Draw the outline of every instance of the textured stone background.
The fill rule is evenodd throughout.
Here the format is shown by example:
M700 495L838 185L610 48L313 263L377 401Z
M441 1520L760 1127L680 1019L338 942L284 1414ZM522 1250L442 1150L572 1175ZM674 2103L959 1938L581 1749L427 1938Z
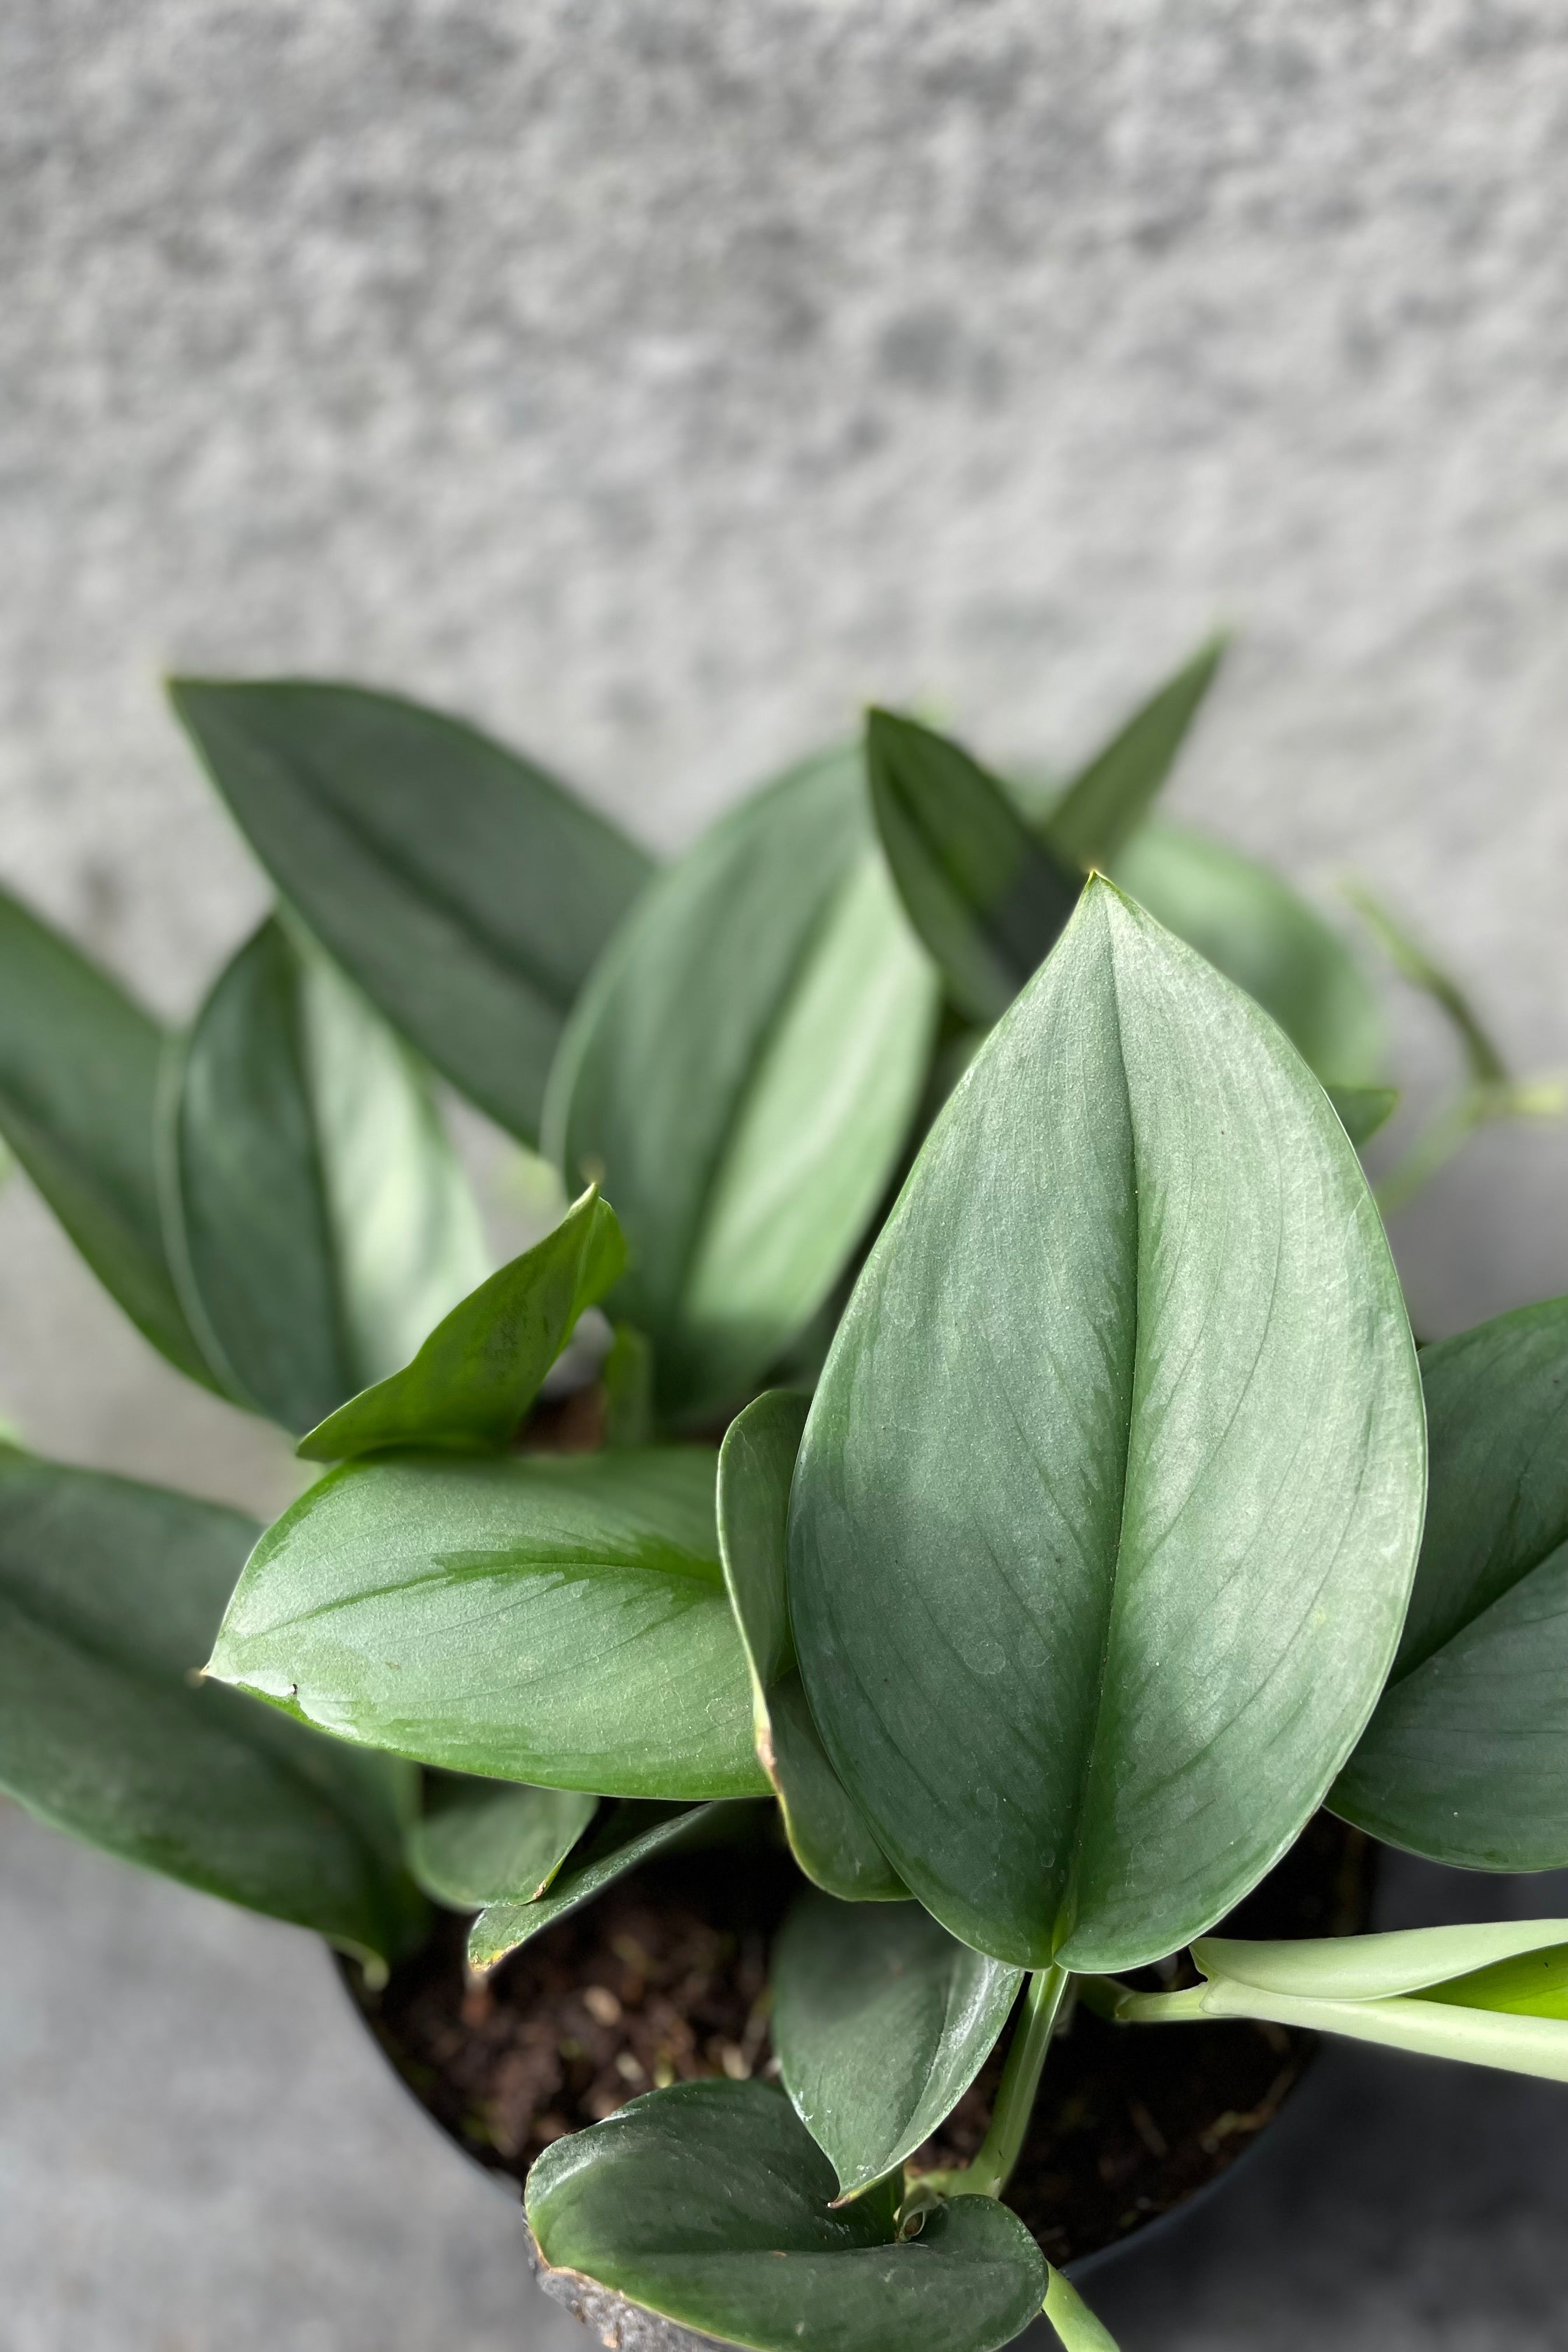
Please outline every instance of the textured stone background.
M1555 0L8 0L0 34L0 868L172 1013L183 1010L260 904L256 876L196 781L154 691L163 667L346 671L454 703L552 758L650 841L671 845L768 764L847 725L862 698L922 698L995 757L1068 757L1218 616L1245 634L1173 798L1324 890L1350 868L1370 875L1454 959L1522 1065L1568 1066L1568 667L1561 645L1568 589L1568 21ZM516 2261L510 2217L390 2095L306 1944L60 1849L3 1819L7 2324L20 2352L389 2352L554 2344ZM1561 2344L1568 2285L1559 2213L1568 2141L1561 2095L1361 2063L1335 2076L1351 2136L1325 2173L1276 2175L1113 2291L1130 2352L1318 2342L1464 2352ZM290 1476L272 1443L153 1363L16 1186L0 1202L0 1402L45 1449L269 1504ZM1568 1285L1568 1139L1495 1136L1401 1222L1394 1234L1419 1318L1434 1332ZM1411 1006L1398 1045L1419 1091L1440 1082L1443 1044Z

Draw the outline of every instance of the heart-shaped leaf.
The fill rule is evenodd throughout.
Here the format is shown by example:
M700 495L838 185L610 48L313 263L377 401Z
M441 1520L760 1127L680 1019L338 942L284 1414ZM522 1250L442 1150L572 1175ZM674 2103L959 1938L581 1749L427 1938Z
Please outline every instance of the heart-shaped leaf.
M940 1117L856 1286L813 1405L795 1475L790 1551L791 1617L806 1691L828 1754L904 1881L952 1933L1001 1959L1083 1970L1142 1964L1199 1934L1258 1880L1313 1811L1367 1719L1394 1650L1415 1567L1424 1495L1423 1412L1414 1349L1383 1231L1350 1142L1317 1083L1258 1008L1106 882L1094 879L1052 961L992 1034Z
M0 1450L0 1785L45 1820L123 1858L269 1915L311 1927L371 1959L395 1958L420 1930L424 1906L400 1864L402 1821L411 1774L390 1759L356 1755L253 1703L194 1681L257 1528L237 1513L153 1488L52 1464Z
M14 899L0 891L0 1132L92 1271L142 1333L180 1371L211 1388L221 1388L187 1319L165 1252L158 1191L155 1112L165 1033L100 971Z
M778 1358L825 1298L883 1196L924 1085L936 1008L936 981L901 915L869 832L857 761L835 754L805 764L725 818L651 888L597 969L564 1037L546 1109L546 1144L573 1183L597 1178L616 1202L632 1257L616 1307L651 1339L659 1405L667 1417L688 1418L741 1395Z
M1041 2307L1047 2267L1021 2222L991 2199L966 2196L930 2214L920 2235L898 2243L881 2200L861 2200L832 2210L833 2169L782 2095L763 2084L699 2081L638 2098L598 2126L550 2146L534 2164L526 2187L527 2216L544 2259L552 2268L582 2274L679 2324L759 2352L986 2352L1011 2340Z
M261 1538L227 1609L208 1670L347 1738L448 1769L536 1785L680 1800L768 1793L752 1748L746 1667L722 1584L714 1518L715 1455L702 1448L672 1448L561 1457L393 1455L342 1466L313 1486Z
M1163 783L1215 677L1228 641L1222 633L1212 638L1139 709L1062 793L1041 832L1047 845L1066 866L1109 868L1142 822Z
M475 1909L498 1902L528 1903L542 1894L592 1822L599 1800L586 1793L456 1778L437 1783L426 1791L424 1811L408 1833L407 1849L410 1866L419 1884L435 1900L456 1909Z
M1431 1486L1419 1570L1389 1686L1331 1798L1335 1810L1386 1842L1461 1867L1521 1871L1568 1864L1568 1297L1513 1311L1421 1353L1431 1451Z
M342 1402L405 1363L440 1317L484 1276L486 1260L477 1211L416 1065L360 992L320 951L269 919L237 953L207 998L184 1053L175 1119L174 1185L178 1203L171 1239L184 1250L186 1296L214 1360L228 1368L234 1391L292 1432L310 1430Z
M439 1323L405 1367L341 1407L304 1438L296 1451L304 1458L332 1461L394 1447L442 1445L468 1451L500 1450L509 1443L584 1309L596 1303L624 1269L625 1245L614 1213L591 1187L551 1234L472 1291Z
M1023 1971L985 1958L952 1938L921 1906L852 1905L810 1891L796 1902L776 1939L772 1958L773 2037L786 2089L798 2115L833 2163L842 2194L858 2192L901 2163L938 2128L973 2081L1000 2034L1023 1980Z
M1373 1086L1380 1076L1384 1029L1378 1000L1362 967L1337 933L1281 877L1225 844L1163 820L1145 824L1122 848L1114 863L1114 879L1149 911L1256 1000L1277 1021L1321 1079L1338 1086Z
M829 1893L852 1902L896 1900L908 1895L827 1759L806 1703L789 1625L787 1591L787 1516L791 1478L807 1410L806 1398L775 1390L754 1401L731 1425L721 1449L718 1481L719 1537L725 1580L747 1657L752 1684L753 1731L758 1756L777 1793L791 1848L806 1875Z
M999 1015L1045 958L1073 910L1082 882L1077 866L1058 860L1023 821L1005 790L954 742L910 720L873 709L867 721L867 764L872 803L887 859L911 921L941 969L954 1003L972 1020L987 1022Z
M592 1834L573 1857L572 1867L532 1900L495 1900L473 1924L467 1948L470 1966L489 1969L562 1917L592 1903L610 1884L658 1855L709 1831L726 1808L719 1804L676 1805L622 1801L606 1806Z
M547 1073L563 1020L599 950L651 874L649 860L632 843L538 767L465 724L397 697L328 682L175 680L171 699L218 789L284 897L384 1013L451 1081L510 1131L534 1141Z

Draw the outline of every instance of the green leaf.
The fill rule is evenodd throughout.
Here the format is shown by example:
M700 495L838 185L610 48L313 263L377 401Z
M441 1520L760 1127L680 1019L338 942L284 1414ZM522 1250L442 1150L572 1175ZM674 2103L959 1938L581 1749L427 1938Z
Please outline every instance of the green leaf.
M1060 2270L1051 2267L1044 2312L1065 2352L1119 2352L1115 2341Z
M231 1693L196 1684L196 1674L257 1529L238 1513L149 1487L5 1452L0 1454L0 1785L45 1821L131 1861L242 1905L313 1928L369 1958L394 1958L420 1929L424 1909L398 1859L408 1774L386 1759L357 1756Z
M473 1909L501 1901L530 1903L543 1893L592 1821L599 1801L591 1794L462 1779L437 1782L426 1791L424 1812L408 1834L409 1866L426 1893L450 1908Z
M852 1905L810 1891L795 1905L776 1939L772 1958L773 2035L784 2084L798 2115L833 2163L842 2194L852 2195L900 2165L938 2128L970 2085L1003 2029L1023 1980L1023 1971L984 1958L954 1939L919 1905Z
M193 1319L236 1394L293 1432L310 1430L343 1401L405 1362L437 1318L483 1276L486 1257L476 1208L416 1065L361 994L318 950L269 919L236 955L204 1004L184 1055L174 1121L172 1239L184 1250L180 1271Z
M1316 1807L1368 1717L1396 1645L1420 1538L1425 1453L1419 1376L1396 1277L1355 1153L1321 1088L1258 1008L1105 881L1095 879L1050 963L992 1034L939 1118L856 1286L814 1402L795 1473L789 1556L792 1620L805 1688L828 1754L904 1881L953 1934L1004 1960L1085 1970L1152 1961L1205 1929L1265 1874Z
M496 1900L479 1915L470 1932L468 1951L470 1967L489 1969L557 1920L592 1903L610 1884L657 1856L708 1830L726 1809L721 1804L676 1805L622 1801L607 1806L567 1872L547 1890L528 1900Z
M1041 2307L1047 2266L1016 2217L989 2199L965 2198L931 2214L919 2236L898 2243L877 2200L828 2210L835 2186L831 2168L783 2097L763 2084L707 2081L681 2084L635 2101L605 2121L548 2147L532 2168L526 2189L527 2217L547 2264L587 2277L684 2326L760 2352L986 2352L1011 2340Z
M1157 820L1147 824L1126 845L1114 864L1117 883L1257 1001L1278 1022L1321 1078L1341 1086L1373 1086L1382 1075L1383 1020L1376 995L1361 966L1336 932L1277 875L1229 846L1185 828Z
M647 880L651 864L637 847L535 765L468 726L397 697L326 682L174 680L170 698L216 784L281 892L396 1028L474 1102L526 1141L536 1139L546 1076L563 1023L602 946Z
M1461 1867L1521 1871L1568 1864L1568 1297L1517 1310L1422 1352L1431 1457L1430 1494L1419 1570L1392 1676L1369 1727L1331 1796L1335 1810L1386 1842Z
M1568 2021L1568 1920L1551 1923L1562 1938L1553 1948L1520 1953L1430 1988L1421 1997L1453 2005Z
M1396 1088L1383 1087L1347 1087L1330 1084L1325 1089L1352 1143L1359 1148L1379 1131L1396 1108L1399 1097Z
M944 975L952 1002L971 1019L987 1023L999 1015L1043 961L1071 914L1082 883L1077 869L1058 860L1026 824L1005 789L954 742L912 721L874 709L868 717L867 763L872 803L887 859L911 921Z
M178 1370L212 1389L220 1387L186 1318L165 1253L157 1180L156 1106L165 1033L100 971L16 901L0 891L0 1128L12 1151L93 1272L142 1332Z
M508 1444L584 1311L599 1300L624 1269L626 1249L614 1213L591 1187L552 1234L474 1289L439 1323L406 1366L340 1408L301 1440L297 1451L303 1458L331 1461L397 1446L447 1446L459 1450L501 1450Z
M806 1703L789 1624L787 1591L787 1515L791 1479L809 1402L804 1397L775 1390L756 1400L731 1423L721 1449L718 1483L719 1537L725 1580L746 1654L752 1685L753 1730L757 1754L777 1793L790 1846L803 1871L820 1887L850 1902L897 1900L908 1895L827 1759Z
M1168 774L1214 679L1229 641L1220 633L1210 640L1141 707L1061 794L1041 833L1047 845L1067 866L1110 868L1143 821Z
M208 1672L272 1700L345 1738L481 1776L602 1793L689 1799L768 1793L752 1750L745 1665L722 1584L714 1519L715 1455L701 1448L554 1457L393 1455L342 1466L316 1484L261 1538L225 1616Z
M651 888L595 974L571 1023L551 1085L545 1139L572 1182L596 1177L616 1203L632 1259L616 1307L652 1340L657 1394L666 1418L689 1418L743 1393L780 1355L825 1298L885 1192L923 1086L936 1011L935 980L902 919L868 830L857 761L837 753L805 764L724 819Z

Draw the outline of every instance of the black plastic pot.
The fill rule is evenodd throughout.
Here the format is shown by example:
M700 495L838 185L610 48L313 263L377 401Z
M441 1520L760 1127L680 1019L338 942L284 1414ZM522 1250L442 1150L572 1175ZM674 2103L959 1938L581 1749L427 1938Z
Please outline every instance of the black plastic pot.
M1375 1852L1353 1831L1321 1815L1287 1862L1226 1924L1242 1934L1351 1932L1364 1927L1370 1916ZM1128 2255L1164 2241L1226 2186L1244 2164L1251 2171L1279 2147L1287 2118L1298 2125L1313 2102L1301 2096L1317 2050L1313 2036L1289 2035L1276 2053L1289 2080L1258 2127L1239 2132L1208 2177L1163 2210L1121 2215L1121 2225L1105 2242L1067 2252L1037 2221L1046 2252L1077 2280L1090 2278ZM710 2342L583 2278L549 2270L528 2234L527 2251L542 2287L619 2352L678 2352ZM457 2128L452 2103L441 2097L428 2057L402 2043L388 2018L396 2016L396 2000L370 1991L356 1966L344 1962L340 1969L357 2011L410 2090L457 2146L521 2197L521 2179ZM1160 2035L1166 2052L1199 2050L1193 2036L1226 2037L1259 2030L1231 2026L1110 2029L1087 2020L1083 2031L1111 2037L1119 2063L1133 2064L1155 2047L1145 2036ZM1050 2136L1045 2095L1009 2200L1030 2206L1030 2173L1061 2179L1061 2148ZM1108 2077L1093 2075L1113 2098L1121 2094ZM1076 2063L1094 2067L1094 2054L1079 2052Z

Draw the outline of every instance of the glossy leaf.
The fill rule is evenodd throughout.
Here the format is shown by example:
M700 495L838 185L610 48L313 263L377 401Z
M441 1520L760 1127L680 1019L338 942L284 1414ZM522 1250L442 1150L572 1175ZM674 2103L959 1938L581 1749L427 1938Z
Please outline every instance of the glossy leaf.
M1279 876L1229 846L1183 826L1154 820L1121 851L1113 869L1117 883L1254 999L1276 1020L1321 1078L1340 1087L1375 1085L1381 1075L1384 1027L1377 998L1362 967L1336 932Z
M1325 1089L1352 1143L1359 1148L1381 1129L1398 1105L1398 1090L1384 1087L1347 1087L1330 1085Z
M497 1900L482 1912L470 1931L468 1952L471 1967L489 1969L552 1924L595 1900L611 1884L665 1852L691 1840L710 1827L725 1808L718 1804L676 1805L622 1801L606 1806L593 1832L572 1858L572 1865L552 1885L531 1900Z
M208 995L187 1045L179 1078L171 1183L171 1234L193 1320L235 1392L290 1431L310 1430L345 1399L405 1362L439 1317L483 1276L486 1262L478 1213L416 1065L363 996L320 952L269 919L238 952Z
M282 894L392 1023L464 1093L525 1141L535 1139L546 1076L563 1023L600 950L650 875L642 851L537 766L465 724L395 696L326 682L175 680L171 699L216 784Z
M257 1529L239 1514L159 1489L47 1463L9 1449L0 1451L0 1785L45 1821L128 1860L259 1911L311 1927L370 1958L395 1957L419 1930L424 1909L398 1859L408 1773L387 1759L354 1755L264 1708L194 1680Z
M969 1019L987 1023L999 1015L1045 958L1073 910L1082 882L1077 866L1059 861L1026 824L1005 789L954 742L910 720L873 709L867 721L867 765L872 804L887 860L912 923L942 971L953 1002Z
M261 1538L226 1612L209 1670L350 1739L452 1769L537 1785L687 1800L767 1792L751 1747L746 1671L718 1564L711 1452L674 1448L584 1455L480 1458L403 1454L345 1465L321 1478Z
M529 1903L543 1893L594 1818L599 1801L590 1793L456 1779L428 1790L422 1815L408 1834L409 1864L421 1887L437 1901L458 1909L475 1909L498 1902Z
M0 1132L83 1258L145 1337L185 1375L215 1389L220 1386L186 1318L166 1255L157 1189L156 1111L161 1064L167 1040L161 1027L68 941L0 891Z
M596 1178L616 1203L632 1258L616 1307L651 1340L658 1397L665 1417L687 1418L739 1396L776 1360L827 1295L887 1188L923 1086L936 1009L934 978L902 918L870 836L857 761L835 754L800 767L717 824L649 891L595 974L566 1034L550 1088L545 1139L572 1183Z
M1212 638L1138 709L1063 792L1042 831L1047 845L1067 866L1109 868L1145 819L1209 690L1228 642L1219 634Z
M1568 1864L1568 1298L1513 1311L1421 1353L1430 1438L1431 1486L1420 1566L1390 1683L1331 1799L1335 1810L1387 1842L1462 1867L1524 1871Z
M833 2170L782 2095L761 2083L687 2082L637 2100L605 2121L548 2147L529 2174L526 2214L546 2263L582 2275L680 2324L759 2352L990 2352L1016 2335L1042 2305L1047 2266L1016 2217L988 2199L964 2198L930 2215L920 2235L897 2243L879 2200L861 2200L832 2210Z
M805 1874L829 1893L851 1902L897 1900L908 1894L832 1768L812 1719L798 1670L787 1613L787 1519L790 1483L809 1401L777 1390L753 1402L731 1425L721 1450L718 1486L719 1536L725 1580L750 1668L756 1753L777 1793L791 1848Z
M1023 1981L1023 1970L989 1959L958 1942L917 1904L871 1906L841 1902L814 1891L799 1898L775 1940L772 1962L773 2037L785 2087L802 2120L834 2165L842 2194L855 2194L901 2163L938 2128L970 2085L998 2038Z
M552 1234L470 1292L433 1330L408 1365L339 1408L302 1440L297 1450L303 1458L330 1461L399 1446L445 1446L469 1451L500 1450L508 1444L584 1310L601 1298L625 1267L625 1246L614 1213L591 1187Z
M1351 1144L1321 1089L1258 1008L1107 883L1094 879L1055 956L986 1042L937 1122L857 1285L815 1399L794 1481L790 1565L792 1622L806 1690L828 1753L905 1883L955 1935L1002 1959L1084 1970L1143 1963L1199 1934L1256 1883L1309 1818L1366 1721L1394 1653L1414 1570L1424 1496L1423 1415L1414 1350L1385 1239Z

